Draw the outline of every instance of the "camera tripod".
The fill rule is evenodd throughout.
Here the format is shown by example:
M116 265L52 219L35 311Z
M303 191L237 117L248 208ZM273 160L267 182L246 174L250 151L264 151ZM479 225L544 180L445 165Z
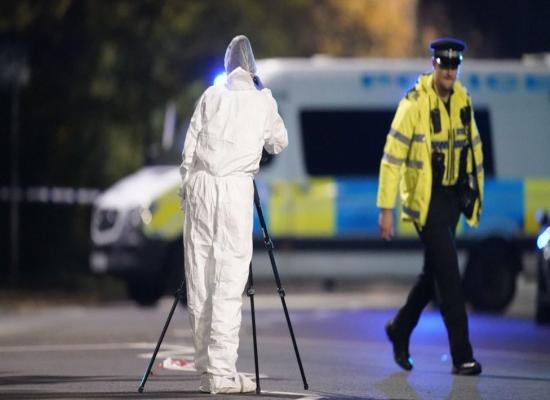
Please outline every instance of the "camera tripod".
M277 292L280 297L296 357L305 391L309 388L304 371L294 333L287 308L285 297L286 293L282 285L276 264L273 250L274 246L268 232L263 214L255 181L253 181L254 189L254 201L262 232L264 244L268 252L277 288ZM175 298L172 306L158 341L152 356L141 381L138 392L142 394L146 382L148 378L166 332L178 303L185 294L185 278L175 293ZM250 263L248 282L246 293L250 299L253 335L253 344L255 368L256 386L256 393L261 394L259 371L257 343L254 299L255 290L252 269L252 263Z

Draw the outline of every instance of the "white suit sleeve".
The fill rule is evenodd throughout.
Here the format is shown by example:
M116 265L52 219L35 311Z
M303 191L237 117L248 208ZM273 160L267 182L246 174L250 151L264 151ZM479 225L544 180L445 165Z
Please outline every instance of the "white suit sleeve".
M193 114L186 134L182 156L182 162L180 165L181 185L179 191L180 203L183 210L183 202L185 195L185 187L189 177L191 168L194 161L196 145L198 136L203 127L203 119L205 103L203 94L199 100Z
M264 140L265 142L264 147L267 152L271 154L279 154L288 144L288 137L286 128L282 119L278 112L276 101L271 95L271 91L264 89L268 94L268 101L270 102L270 106L265 128L264 131Z

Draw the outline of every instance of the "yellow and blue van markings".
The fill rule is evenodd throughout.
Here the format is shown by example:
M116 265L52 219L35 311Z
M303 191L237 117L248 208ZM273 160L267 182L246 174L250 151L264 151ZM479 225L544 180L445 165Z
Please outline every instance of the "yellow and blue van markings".
M377 222L378 218L378 210L376 207L376 200L378 183L376 179L369 179L349 178L347 179L338 179L336 183L338 196L336 200L335 206L337 218L337 229L335 234L349 236L360 234L376 235L378 232Z
M360 237L378 238L378 210L376 206L377 178L327 178L313 178L303 182L278 181L268 185L260 180L257 181L263 211L270 234L274 237L312 238L316 237L342 239ZM539 209L550 209L550 179L504 180L487 179L485 185L485 195L481 222L478 229L470 228L462 218L457 229L458 236L475 237L495 233L517 236L535 236L539 228L535 218L535 212ZM152 211L152 222L144 228L147 236L168 239L173 239L182 233L183 215L180 211L176 188L167 192L156 201ZM410 223L401 221L396 211L396 232L398 237L416 237L415 227ZM258 219L254 220L254 234L261 237L261 232Z
M151 215L151 219L150 223L144 225L143 231L145 236L158 239L172 240L181 235L183 228L183 214L180 209L180 205L178 191L179 187L175 187L164 193L154 201L150 208Z
M492 233L498 233L515 234L522 232L524 216L524 182L520 180L498 180L486 179L484 187L484 198L483 202L481 219L478 229L470 228L463 220L462 225L464 230L464 234L469 236L486 235Z
M269 215L269 231L274 236L294 236L331 237L335 236L336 230L335 201L337 197L335 180L331 178L316 178L309 180L305 183L293 182L277 182L272 185L269 201L268 213L263 213Z
M532 179L525 182L524 191L524 229L525 233L532 235L539 233L540 229L535 217L536 210L545 210L550 211L550 179Z

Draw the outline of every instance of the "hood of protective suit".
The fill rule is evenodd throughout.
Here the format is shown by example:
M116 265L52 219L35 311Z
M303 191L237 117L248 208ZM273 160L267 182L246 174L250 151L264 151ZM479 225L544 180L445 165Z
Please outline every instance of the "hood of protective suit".
M228 75L226 85L229 89L234 90L251 90L255 89L254 81L250 73L244 70L239 66Z
M224 66L227 74L230 74L234 70L239 67L252 74L256 74L256 64L251 45L249 39L243 35L238 35L232 39L226 50L224 61Z

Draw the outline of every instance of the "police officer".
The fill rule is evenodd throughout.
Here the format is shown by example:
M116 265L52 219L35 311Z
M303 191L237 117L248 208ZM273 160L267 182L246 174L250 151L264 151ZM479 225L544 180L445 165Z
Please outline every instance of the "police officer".
M413 222L424 247L424 266L405 303L394 318L385 325L386 333L392 344L395 362L404 370L413 369L413 361L409 353L409 339L423 309L432 299L437 298L448 335L453 365L452 374L477 375L481 373L481 364L474 359L468 331L468 322L461 285L455 241L455 230L461 211L465 214L468 224L475 227L478 223L483 195L483 175L481 142L473 116L470 98L465 88L457 79L465 48L464 42L453 38L440 38L431 42L433 72L420 75L417 83L400 102L387 137L380 168L377 202L379 209L379 227L382 238L389 240L393 235L393 209L396 205L396 195L400 186L401 208L401 219ZM470 184L470 206L466 211L462 196L463 191L461 176L468 176Z

